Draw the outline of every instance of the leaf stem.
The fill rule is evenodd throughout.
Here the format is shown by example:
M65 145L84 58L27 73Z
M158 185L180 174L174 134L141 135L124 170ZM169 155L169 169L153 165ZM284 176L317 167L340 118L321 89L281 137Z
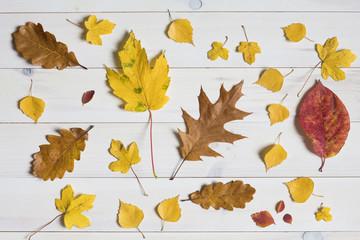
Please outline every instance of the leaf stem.
M86 70L88 70L88 68L80 64L77 65Z
M182 160L181 164L179 166L176 171L170 179L171 180L173 180L177 174L179 170L185 161L185 160L186 159Z
M280 102L280 103L282 106L285 99L288 95L288 93L286 93L286 94L282 99Z
M248 36L247 38L246 30L244 26L245 25L240 26L242 27L245 37L248 43L249 43Z
M291 74L291 73L295 71L294 70L293 68L290 72L283 76L283 78L285 78Z
M151 156L152 168L154 177L155 177L156 180L157 178L157 174L156 176L155 169L153 155L153 148L152 127L153 123L152 114L150 110L147 111L149 111L150 119L150 140Z
M223 47L225 45L228 40L228 36L225 36L225 41L223 43Z
M136 228L141 234L144 239L145 239L145 235L143 233L139 228L140 227L136 227Z
M29 91L29 95L32 96L33 80L31 78L31 83Z
M172 22L173 22L173 18L172 17L169 9L167 9L169 17L171 21Z
M139 185L140 185L141 190L143 194L143 195L148 196L148 194L146 193L144 188L139 179L137 175L133 169L131 165L130 168L135 176L137 180Z
M180 201L183 202L192 200L190 199L181 199Z
M321 173L324 166L325 162L325 158L321 158L322 162L321 166L320 166L319 170Z
M57 216L47 223L31 234L28 238L28 240L31 240L31 237L38 233L39 232L47 226L53 222L58 218L63 215L65 214L63 213L62 213L58 215Z
M280 143L280 138L282 134L282 132L278 135L277 140L278 144L280 144L279 141Z
M82 26L68 19L65 20L71 23L76 26L81 27L79 28L84 28Z
M312 40L305 36L304 38L311 42L314 42L314 40Z
M299 97L299 95L305 86L309 79L312 74L317 67L322 61L318 62L320 63L317 63L310 73L304 84L300 90L297 94L297 97Z
M161 223L161 231L165 230L164 229L164 224L165 222L162 218Z
M312 193L311 195L315 196L316 197L323 197L325 196L319 195Z

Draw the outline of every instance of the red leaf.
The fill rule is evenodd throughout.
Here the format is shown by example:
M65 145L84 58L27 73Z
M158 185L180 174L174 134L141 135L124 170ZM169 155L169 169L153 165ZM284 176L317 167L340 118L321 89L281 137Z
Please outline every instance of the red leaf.
M300 109L299 118L300 123L306 134L312 141L314 151L322 160L322 164L319 170L321 172L325 162L325 159L336 155L344 145L350 129L350 118L345 106L339 98L329 89L323 86L320 80L316 85L305 97Z
M275 224L274 220L270 213L267 211L263 211L256 213L251 215L251 216L253 220L256 224L258 226L263 228L273 224Z
M291 215L289 214L285 214L283 217L283 221L287 223L292 224L292 220L293 220Z
M276 206L276 212L278 213L282 212L285 208L285 205L283 200L282 200L278 202Z
M94 90L90 90L90 91L85 92L82 97L82 101L83 105L91 101L95 93L95 91Z

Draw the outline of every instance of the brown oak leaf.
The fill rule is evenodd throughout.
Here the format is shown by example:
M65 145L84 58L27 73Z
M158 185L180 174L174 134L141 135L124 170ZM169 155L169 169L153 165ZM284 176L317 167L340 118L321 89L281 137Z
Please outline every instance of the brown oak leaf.
M49 135L46 137L50 144L40 145L40 152L38 152L33 155L34 159L33 164L33 173L36 177L43 178L45 181L49 179L54 180L56 177L61 179L64 175L65 171L72 172L74 167L74 159L80 160L80 154L85 148L85 142L88 138L88 131L94 127L90 126L86 131L80 128L71 128L70 131L63 128L60 132L61 136Z
M248 184L244 184L241 180L228 182L224 185L222 182L218 182L215 184L211 184L206 186L200 191L193 192L190 196L190 200L194 203L198 204L205 209L209 209L210 205L218 211L221 207L230 211L234 208L245 208L245 203L250 202L253 198L253 194L257 191Z
M44 32L42 25L40 23L36 24L32 22L30 22L25 25L21 26L18 31L13 34L14 37L16 50L22 54L25 59L30 60L33 65L40 66L49 69L56 67L60 70L64 69L68 66L80 66L86 69L86 67L80 65L73 52L68 52L67 45L61 42L57 42L55 36L48 32Z

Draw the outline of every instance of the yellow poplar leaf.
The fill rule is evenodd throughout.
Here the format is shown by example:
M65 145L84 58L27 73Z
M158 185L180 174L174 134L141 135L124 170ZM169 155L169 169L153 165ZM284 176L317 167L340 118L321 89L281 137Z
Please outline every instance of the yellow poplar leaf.
M287 153L283 147L279 144L275 144L265 155L264 160L266 167L266 171L271 168L276 166L282 163L287 157Z
M169 67L166 59L163 53L156 61L154 68L150 70L150 67L145 49L141 48L140 41L135 39L133 32L131 32L123 50L119 52L123 73L119 73L106 67L107 77L114 94L126 102L125 110L130 111L143 112L149 110L156 110L161 108L168 102L169 97L165 95L171 79L168 76Z
M85 26L88 30L88 31L86 35L86 41L93 44L98 45L102 45L102 40L99 35L111 34L115 26L115 24L108 21L109 20L104 20L98 23L97 24L97 19L95 15L93 15L89 17L87 21L85 21Z
M212 48L214 49L209 50L207 54L208 58L209 59L213 61L217 59L219 56L225 60L229 59L228 58L229 49L223 48L223 44L220 42L213 42L212 44Z
M185 43L189 43L193 45L194 45L193 40L193 29L189 20L185 19L180 19L171 22L167 32L169 38L175 41L176 42Z
M135 142L131 143L127 150L121 141L112 140L111 142L110 153L119 160L113 162L109 165L109 169L115 172L119 172L120 171L124 174L128 172L131 166L131 165L139 163L142 160L139 156L139 150L136 143Z
M58 210L64 213L64 222L65 226L69 229L74 225L80 228L83 228L91 225L89 218L81 214L81 212L89 210L93 208L93 203L95 199L96 195L91 195L83 194L75 198L74 197L74 192L70 184L61 191L61 199L55 199L55 203Z
M258 42L240 42L240 44L237 48L238 52L244 53L243 54L244 61L251 65L255 60L255 54L260 53L261 53L261 50L257 43Z
M39 119L43 112L45 107L45 103L42 99L31 96L29 96L20 100L20 102L19 106L23 113L35 121L36 124L38 120Z
M298 178L290 182L284 184L288 187L292 199L296 202L300 203L304 203L311 195L313 191L314 185L314 183L310 178L306 177L301 177L303 178Z
M323 208L322 206L315 215L317 221L323 220L327 222L328 222L332 220L332 215L328 212L330 212L331 208L327 207Z
M284 31L286 38L290 41L294 42L298 42L303 39L306 35L306 29L304 25L300 23L294 23L290 25L282 28Z
M329 37L323 47L321 44L316 44L316 50L320 59L322 60L321 71L322 76L325 80L330 76L337 81L341 80L345 80L345 73L338 67L350 67L352 62L355 61L356 57L349 49L347 49L335 52L339 44L336 37L330 38Z
M273 92L277 92L281 90L283 84L284 78L282 74L276 69L272 68L271 68L263 72L263 73L259 79L254 83L260 85Z
M123 203L125 202L120 201L120 207L118 215L118 222L122 228L136 228L139 226L142 221L144 217L144 215L143 211L136 206L131 204Z
M281 104L272 104L268 106L267 111L268 111L270 120L272 125L279 122L283 122L285 120L289 117L289 111L286 107Z
M173 198L167 199L161 202L157 207L157 211L160 217L163 221L174 222L176 222L180 219L181 215L181 209L180 209L178 201L179 195ZM162 229L163 231L163 226Z

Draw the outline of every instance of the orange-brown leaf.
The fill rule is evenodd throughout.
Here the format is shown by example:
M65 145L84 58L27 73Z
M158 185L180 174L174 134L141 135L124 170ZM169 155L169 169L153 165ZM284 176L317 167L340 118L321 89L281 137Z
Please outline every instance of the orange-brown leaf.
M190 116L187 112L183 110L183 115L188 131L187 133L183 132L179 129L179 134L182 141L181 154L184 160L196 161L201 160L201 156L222 156L219 153L211 149L208 145L214 142L225 142L232 143L237 140L244 138L244 136L238 134L234 134L224 129L224 124L230 121L237 120L241 120L245 117L250 114L235 108L235 105L239 99L243 95L241 91L243 85L243 81L232 87L231 91L226 91L222 84L219 98L215 104L211 103L202 88L198 98L200 110L200 116L198 120L196 120Z
M270 225L275 224L274 220L270 213L267 211L263 211L256 213L251 215L251 216L253 220L256 224L258 226L264 228Z
M80 154L85 148L85 142L88 138L88 131L94 126L90 126L86 131L80 128L71 128L70 131L63 128L60 132L61 136L49 135L46 137L50 144L40 145L40 152L38 152L33 155L34 159L33 164L33 173L36 177L43 178L45 181L49 179L54 180L56 177L61 179L64 175L65 171L72 172L74 167L74 159L80 160Z
M278 213L282 212L285 208L285 204L283 200L282 200L278 202L276 206L276 212Z
M194 203L198 204L205 209L209 209L211 206L217 210L223 208L231 211L235 208L245 208L245 203L250 202L253 198L253 194L257 191L248 184L245 184L241 181L232 181L225 184L225 186L221 181L215 184L211 184L206 186L200 191L195 192L190 195L190 200Z
M68 52L67 45L61 42L57 42L55 36L48 32L44 32L42 25L40 23L36 24L32 22L27 23L27 24L20 27L18 32L14 33L14 37L16 50L22 54L24 58L31 61L33 65L40 66L49 69L56 67L60 70L64 69L68 66L81 66L77 60L73 52Z

